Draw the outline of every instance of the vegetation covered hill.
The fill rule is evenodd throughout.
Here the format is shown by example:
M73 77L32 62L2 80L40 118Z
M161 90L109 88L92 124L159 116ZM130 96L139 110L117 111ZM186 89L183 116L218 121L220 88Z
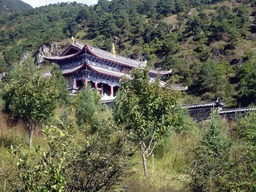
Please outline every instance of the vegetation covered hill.
M21 11L32 8L33 7L28 4L20 0L0 0L0 16L1 16L17 12L17 11Z
M0 18L0 67L0 71L7 70L13 64L18 61L23 52L29 51L36 55L39 47L45 44L47 45L53 42L64 42L72 36L78 41L85 42L105 50L110 50L112 42L116 43L118 54L135 59L144 60L152 67L173 70L178 82L188 86L190 95L197 96L206 101L212 100L219 97L230 106L247 105L255 102L253 77L256 73L255 60L256 31L255 26L255 1L199 1L189 0L185 1L173 0L145 0L141 1L135 0L124 1L120 0L99 0L97 5L88 6L76 3L61 3L28 10Z
M69 45L72 35L77 40L109 51L113 41L116 45L118 54L140 60L146 60L151 67L167 69L173 69L175 80L189 86L188 95L182 95L182 99L187 98L187 102L192 102L196 99L209 100L219 97L231 105L247 105L255 102L256 73L255 52L255 0L248 1L238 0L231 1L157 0L99 0L98 4L90 7L76 3L62 3L13 13L0 18L0 72L5 71L8 73L0 83L0 171L0 191L161 191L255 191L256 167L255 161L256 153L256 113L250 113L244 117L238 116L230 122L223 119L213 112L210 119L200 122L194 122L178 104L182 94L160 88L158 83L150 83L148 74L141 70L133 71L133 82L123 79L112 110L101 104L99 93L88 88L73 97L69 96L66 82L57 65L44 67L51 70L52 76L43 78L33 59L42 45L49 46L54 42L62 47ZM18 64L21 56L25 52L29 52L28 57L22 64ZM143 168L148 178L143 177Z
M5 106L0 114L0 157L0 191L127 191L147 191L151 192L178 191L255 191L256 166L255 162L256 114L252 113L243 118L239 117L230 123L213 113L210 120L196 122L186 115L186 111L178 107L174 109L172 104L177 102L178 93L162 90L159 85L150 83L147 73L138 69L131 83L123 79L115 107L110 112L106 106L102 106L96 96L98 91L92 91L89 87L81 92L75 97L69 97L68 94L61 96L66 87L62 82L63 77L55 64L51 77L43 78L38 74L37 68L28 61L11 69L7 79L4 83L3 93L0 98L0 106ZM29 137L31 130L27 124L33 125L33 146L28 150L31 143ZM147 179L143 174L143 168L147 170ZM141 162L141 157L146 156L147 161ZM24 120L16 125L17 119ZM146 146L154 145L150 149ZM51 87L45 87L46 83ZM53 97L57 99L51 99L54 90Z

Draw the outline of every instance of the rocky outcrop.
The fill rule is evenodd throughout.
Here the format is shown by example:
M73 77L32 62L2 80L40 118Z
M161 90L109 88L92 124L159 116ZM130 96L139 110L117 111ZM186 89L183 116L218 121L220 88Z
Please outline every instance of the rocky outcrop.
M36 54L35 61L37 64L38 65L43 65L45 61L44 62L44 57L47 56L53 56L60 55L61 51L61 46L56 43L53 43L49 45L44 45L40 47L39 48Z
M27 51L21 55L20 62L19 64L21 64L28 58L29 52Z

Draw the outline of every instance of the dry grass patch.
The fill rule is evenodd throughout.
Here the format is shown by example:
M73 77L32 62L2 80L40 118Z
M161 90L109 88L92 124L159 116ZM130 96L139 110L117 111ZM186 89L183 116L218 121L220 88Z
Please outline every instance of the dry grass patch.
M167 17L162 20L167 23L169 25L173 25L177 23L178 22L177 17L177 15L174 15Z

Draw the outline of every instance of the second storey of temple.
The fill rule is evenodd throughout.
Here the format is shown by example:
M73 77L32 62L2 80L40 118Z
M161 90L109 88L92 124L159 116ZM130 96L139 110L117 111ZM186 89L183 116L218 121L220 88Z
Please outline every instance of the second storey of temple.
M120 84L119 85L119 80L124 77L131 78L128 73L134 68L145 68L147 63L131 59L116 55L114 48L109 52L80 43L72 43L63 53L58 56L54 56L44 57L44 59L57 63L62 71L62 73L68 81L69 89L73 92L78 91L89 84L94 88L100 91L101 95L105 95L113 97L115 96ZM171 70L167 71L158 71L154 69L150 69L149 72L150 79L153 80L159 75L165 76L171 74Z

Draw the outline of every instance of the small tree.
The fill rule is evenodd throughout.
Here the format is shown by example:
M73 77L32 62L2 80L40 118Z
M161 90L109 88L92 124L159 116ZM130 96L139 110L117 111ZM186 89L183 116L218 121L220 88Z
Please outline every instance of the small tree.
M31 155L26 153L22 153L19 148L15 149L11 148L11 152L17 159L17 168L18 166L17 174L15 178L9 178L9 181L14 191L62 191L66 184L66 180L63 175L64 175L64 171L67 167L69 162L67 160L68 154L71 154L70 145L72 142L73 137L69 134L67 130L62 130L53 126L49 126L51 127L47 127L41 131L47 138L47 142L49 149L46 151L41 150L40 146L37 147L35 153Z
M244 118L237 119L238 121L238 123L236 129L240 137L244 138L244 139L254 146L256 146L256 114L255 112L251 112L247 114L246 115Z
M64 76L62 74L62 69L61 71L58 65L54 65L51 71L52 76L54 77L53 80L55 83L55 85L58 90L60 95L59 96L61 102L64 103L68 103L69 101L69 92L67 88L68 87L68 83Z
M125 176L125 173L129 166L128 162L129 160L128 154L131 155L132 151L130 147L126 143L122 142L123 138L122 130L112 125L111 121L105 121L97 128L98 130L97 134L92 135L85 138L86 142L82 149L77 154L71 155L68 160L70 163L65 172L65 177L67 180L67 184L66 188L70 191L110 191L116 185L120 184L120 179Z
M77 120L77 124L80 126L85 126L83 125L89 126L87 125L92 125L96 119L95 118L95 113L97 108L96 107L93 92L90 87L89 85L88 87L77 95L75 100L74 102L75 108L76 106L76 111L75 115Z
M209 127L206 133L198 145L194 150L196 160L194 163L194 168L190 174L192 180L191 180L190 184L193 191L227 191L223 189L228 186L225 183L230 175L229 171L231 171L230 164L230 154L231 142L227 139L223 133L224 124L222 122L219 115L215 112L213 112L211 118L211 122Z
M147 167L146 162L147 158L151 155L157 143L157 139L161 137L173 123L173 119L171 113L174 109L173 107L176 103L176 94L167 87L165 88L161 88L160 83L158 79L154 82L150 82L148 72L147 70L135 69L137 70L132 71L131 75L133 79L131 80L122 80L119 93L113 110L115 121L123 125L127 130L131 131L135 135L136 139L136 143L139 144L141 152L145 177L147 177Z
M59 97L59 93L54 84L51 77L43 78L36 70L35 66L27 63L19 66L14 67L11 71L9 76L7 82L4 87L3 98L5 102L5 108L15 119L21 118L27 124L27 128L29 135L29 148L31 151L33 133L37 126L44 120L48 118L56 107L56 101Z

